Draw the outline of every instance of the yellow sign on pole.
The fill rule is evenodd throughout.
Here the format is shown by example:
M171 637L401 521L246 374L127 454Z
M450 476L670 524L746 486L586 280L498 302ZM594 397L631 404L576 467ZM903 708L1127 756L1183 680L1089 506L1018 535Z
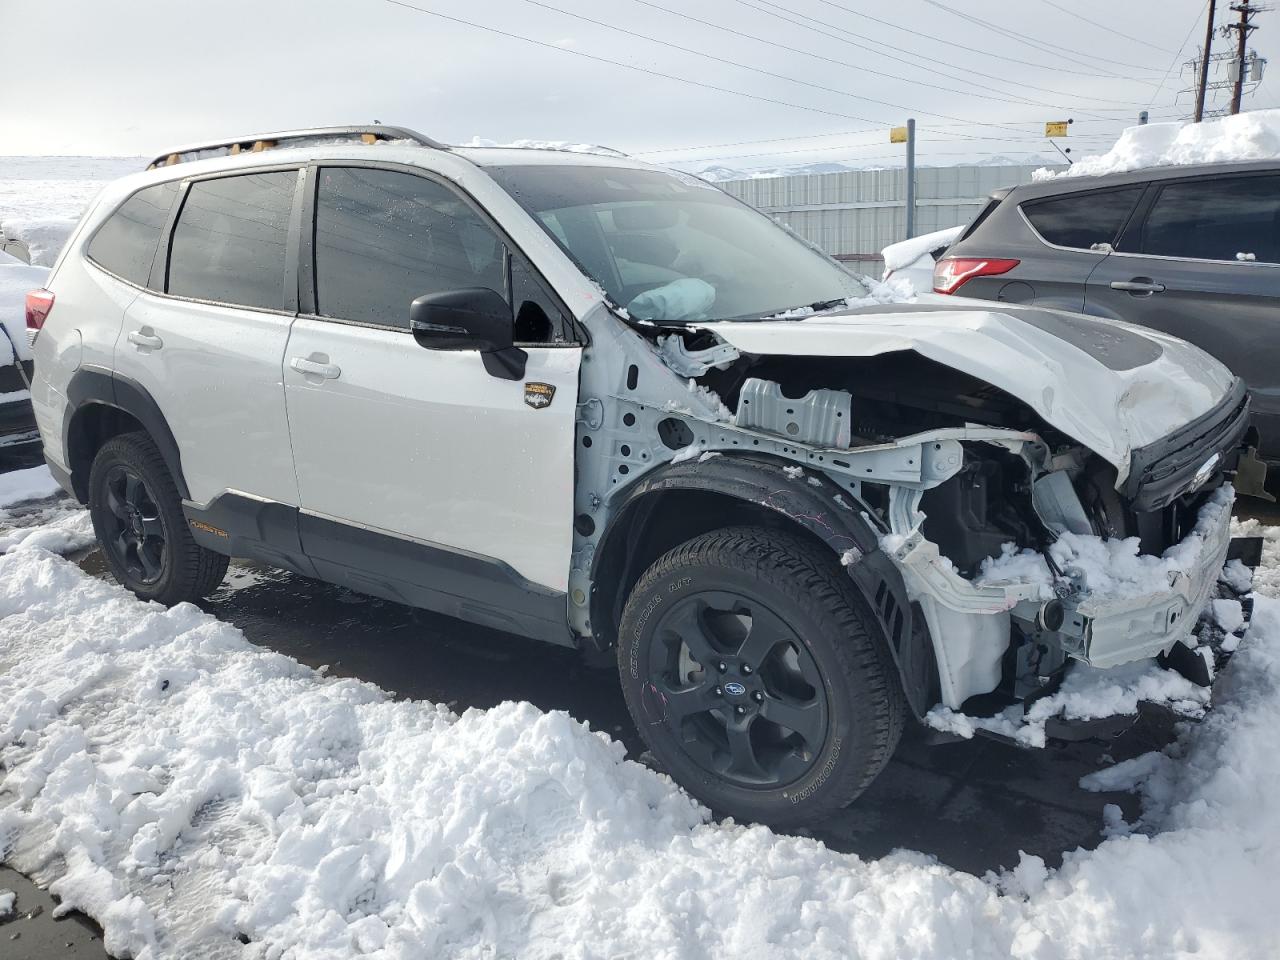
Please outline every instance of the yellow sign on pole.
M1056 122L1046 122L1045 127L1045 136L1049 138L1058 137L1064 137L1068 135L1068 131L1069 121L1058 121Z
M890 143L905 143L908 139L908 128L905 126L891 128L890 133Z

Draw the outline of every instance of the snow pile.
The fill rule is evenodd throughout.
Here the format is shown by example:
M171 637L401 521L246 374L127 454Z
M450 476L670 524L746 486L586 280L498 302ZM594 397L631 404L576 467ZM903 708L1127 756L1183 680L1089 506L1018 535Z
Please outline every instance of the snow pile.
M1268 908L1274 864L1280 859L1280 761L1272 746L1280 712L1280 605L1260 598L1247 639L1232 664L1218 709L1183 738L1175 763L1145 765L1159 798L1135 833L1124 828L1095 851L1071 853L1057 872L1030 856L1006 875L981 880L905 851L871 862L761 828L717 823L663 776L623 759L622 747L562 714L511 703L458 716L430 703L392 701L369 684L321 677L290 659L252 646L234 629L185 604L170 610L143 603L40 550L0 556L0 855L103 923L108 950L140 957L479 957L709 956L830 957L1265 957L1280 937L1280 913ZM1123 769L1114 779L1137 783L1137 770Z
M0 889L0 921L8 920L13 916L16 911L16 902L17 896L15 892L7 889Z
M1174 671L1162 668L1152 658L1105 670L1075 663L1058 691L1034 702L1025 713L1021 704L1013 705L992 717L977 717L957 712L943 706L935 706L926 717L926 723L934 728L970 739L981 729L995 733L1030 747L1043 748L1047 743L1046 722L1056 717L1066 720L1090 720L1138 713L1140 703L1162 704L1188 720L1204 717L1210 702L1210 690L1192 683Z
M951 245L964 230L966 225L960 225L914 237L885 247L882 252L886 278L889 273L909 266L934 251ZM932 269L932 257L928 266Z
M1060 570L1081 574L1088 590L1097 596L1133 598L1166 591L1178 573L1193 574L1200 564L1206 537L1223 522L1223 514L1230 511L1234 498L1234 489L1226 483L1211 494L1202 507L1195 525L1182 541L1170 547L1159 557L1141 554L1139 538L1111 539L1065 532L1047 550ZM1010 583L1035 583L1041 586L1040 599L1052 599L1054 578L1043 555L1031 549L1018 549L1013 543L1005 543L999 558L984 560L975 583L981 585Z
M142 169L146 162L140 158L88 157L2 157L0 161L0 232L12 239L20 239L28 244L34 264L47 266L52 264L72 227L106 182Z
M9 507L24 501L40 499L51 496L59 492L60 488L47 467L41 466L0 473L0 508Z
M5 237L12 240L19 240L25 243L29 251L31 265L51 267L76 226L77 220L64 218L38 219L6 218L3 223L3 232Z
M18 549L40 548L63 554L86 548L96 540L89 514L70 498L49 499L61 490L46 466L0 473L0 555Z
M1172 122L1133 126L1126 129L1108 152L1078 160L1066 169L1055 172L1042 168L1033 174L1034 180L1109 174L1156 166L1162 166L1280 159L1280 108L1248 112L1197 123Z

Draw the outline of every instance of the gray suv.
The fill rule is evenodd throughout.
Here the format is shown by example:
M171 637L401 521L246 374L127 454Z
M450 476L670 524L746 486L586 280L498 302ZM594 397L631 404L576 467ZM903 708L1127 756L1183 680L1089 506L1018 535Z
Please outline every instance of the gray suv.
M934 292L1049 307L1127 321L1172 334L1204 348L1245 379L1252 393L1254 423L1260 431L1260 457L1275 463L1280 457L1280 163L1260 162L1155 168L1096 177L1069 177L999 190L935 267Z

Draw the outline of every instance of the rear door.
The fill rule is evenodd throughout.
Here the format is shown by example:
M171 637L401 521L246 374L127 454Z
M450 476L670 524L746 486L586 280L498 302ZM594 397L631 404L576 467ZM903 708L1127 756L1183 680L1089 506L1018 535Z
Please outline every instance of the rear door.
M1200 346L1246 380L1252 390L1255 421L1263 434L1261 454L1272 459L1280 456L1280 366L1274 359L1280 344L1280 174L1245 174L1154 183L1140 213L1120 239L1117 250L1091 274L1087 287L1085 312L1133 322L1169 333Z
M289 327L296 310L296 228L291 232L291 219L300 214L300 171L295 167L194 179L187 184L167 246L161 249L163 280L152 279L162 292L144 290L128 307L115 351L115 372L138 383L156 402L175 436L192 501L202 506L226 490L296 506L298 494L289 447L281 369Z
M444 182L409 170L337 165L318 168L315 174L313 256L303 256L304 272L314 269L314 291L304 282L303 296L315 300L293 325L284 362L287 406L303 511L300 521L304 549L326 577L377 593L534 633L532 627L477 615L480 608L515 606L525 597L542 597L563 641L565 635L563 597L569 570L572 527L573 444L580 347L564 337L563 312L539 279L473 204ZM408 327L410 303L420 295L467 287L489 287L502 293L516 308L516 341L529 355L523 380L491 376L478 351L436 351L418 345ZM427 585L438 594L428 599L403 584Z
M1083 308L1087 278L1106 257L1144 191L1141 185L1084 191L1016 204L1006 203L971 234L948 250L947 257L989 257L1018 259L1018 265L1003 275L974 277L959 288L959 295L1068 310L1078 312Z

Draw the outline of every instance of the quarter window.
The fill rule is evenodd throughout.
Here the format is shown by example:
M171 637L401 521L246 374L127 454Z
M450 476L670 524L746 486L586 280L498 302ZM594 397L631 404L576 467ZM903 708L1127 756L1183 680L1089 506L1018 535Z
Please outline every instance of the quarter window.
M319 173L314 242L317 312L327 317L406 328L411 301L426 294L470 287L488 287L506 296L505 245L492 229L456 194L433 181L411 174L367 168L323 168Z
M146 286L159 239L178 189L177 182L169 182L146 188L133 195L103 223L93 238L88 249L89 256L105 269L139 286Z
M196 181L191 184L175 228L170 250L167 292L175 295L249 307L279 310L292 308L285 293L285 273L288 226L298 172L282 171Z
M1074 194L1060 198L1025 204L1022 209L1037 232L1047 242L1060 246L1088 250L1099 244L1114 244L1116 237L1143 191L1143 186L1129 188Z
M1253 260L1280 264L1280 176L1252 176L1171 183L1162 187L1143 226L1139 243L1139 252L1152 255L1225 261Z

